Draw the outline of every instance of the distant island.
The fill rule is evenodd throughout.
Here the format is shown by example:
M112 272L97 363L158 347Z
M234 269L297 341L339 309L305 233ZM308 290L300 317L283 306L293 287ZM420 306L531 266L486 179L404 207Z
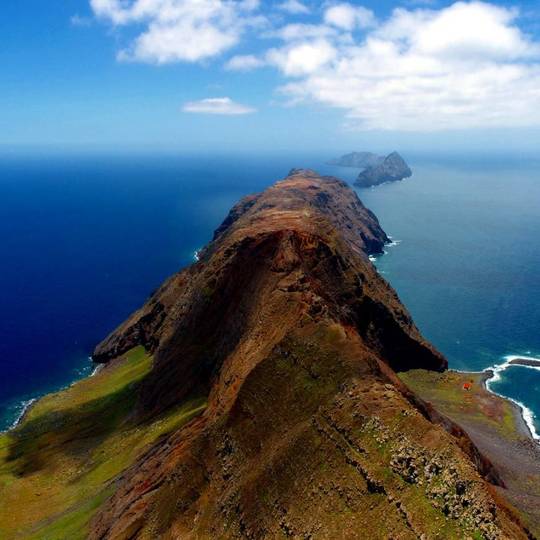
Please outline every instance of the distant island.
M369 187L388 182L400 181L411 176L412 172L408 165L398 152L393 152L385 157L369 152L354 152L344 155L339 158L329 161L329 164L347 167L359 168L363 169L355 181L355 185L362 187Z
M329 161L328 164L345 167L360 168L362 169L379 165L384 161L385 157L369 152L351 152L340 157Z

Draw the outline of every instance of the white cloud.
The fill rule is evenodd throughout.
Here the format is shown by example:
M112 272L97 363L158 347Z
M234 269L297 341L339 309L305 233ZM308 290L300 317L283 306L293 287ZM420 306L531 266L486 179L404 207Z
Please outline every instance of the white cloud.
M310 101L342 109L348 118L348 123L363 129L431 131L446 129L534 126L540 125L540 57L539 44L530 40L517 26L517 11L482 2L459 2L440 10L395 10L387 20L351 42L345 39L352 27L351 18L324 15L325 22L343 29L340 39L329 36L323 41L305 40L270 50L268 56L285 76L293 79L279 90L293 102Z
M140 61L144 62L162 64L180 61L194 62L206 58L214 56L238 43L238 37L232 32L222 31L214 25L205 23L194 25L188 21L179 21L173 24L152 23L147 30L136 39L130 48L120 51L118 55L119 60L132 61Z
M239 71L247 71L255 69L263 66L267 63L265 61L253 55L239 55L232 57L225 65L226 70Z
M261 24L264 20L255 13L258 7L258 0L90 0L90 4L96 16L118 26L132 25L136 28L143 27L142 32L126 47L118 53L119 60L137 61L160 64L179 61L194 62L218 55L236 45L246 28Z
M297 76L313 74L326 65L336 57L336 50L327 40L317 40L308 42L297 44L281 49L272 49L268 51L267 58L268 62L279 67L284 74L290 76Z
M310 12L309 8L298 0L287 0L277 5L278 9L289 13L294 15L301 14L306 14Z
M90 0L94 14L118 27L129 26L139 34L118 54L121 60L157 63L201 61L221 54L235 46L250 29L258 28L257 54L236 55L225 62L225 69L243 71L270 65L278 69L285 80L279 91L290 102L312 102L343 110L349 124L364 129L431 131L445 129L540 126L540 44L521 30L519 12L484 1L460 1L443 8L397 8L384 21L378 21L370 10L357 4L330 0L321 1L313 13L320 12L320 20L304 24L293 24L288 20L280 27L269 30L270 20L288 19L285 13L301 14L306 6L298 1L285 1L277 6L284 14L266 19L261 15L258 0ZM225 114L244 114L253 110L226 98L214 98L186 104L185 111ZM408 0L427 5L427 0ZM267 39L280 40L268 46ZM268 50L259 51L262 42Z
M324 15L324 22L347 31L352 31L357 28L366 28L375 25L375 17L372 11L362 6L354 6L348 3L339 3L325 10Z
M513 22L518 14L514 9L507 9L481 2L458 2L447 8L439 11L420 10L411 12L403 9L396 9L391 19L379 31L380 37L396 41L402 40L420 54L442 56L491 58L518 58L539 52L538 47L530 43Z
M228 97L219 97L217 98L208 98L197 101L188 102L184 104L182 108L183 112L191 113L222 115L242 115L257 112L254 108L244 105L235 102Z

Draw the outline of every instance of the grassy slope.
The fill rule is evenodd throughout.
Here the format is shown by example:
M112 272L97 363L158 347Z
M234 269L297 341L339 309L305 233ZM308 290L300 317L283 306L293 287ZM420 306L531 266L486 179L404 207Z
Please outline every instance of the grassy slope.
M506 440L518 440L524 437L518 410L510 401L502 399L488 392L484 385L485 373L465 373L449 371L443 373L431 372L423 370L413 370L398 374L404 383L424 399L433 403L439 410L459 423L476 424L493 430ZM471 385L469 390L465 390L463 386L466 382Z
M192 399L149 424L134 424L129 417L135 401L137 385L150 371L153 359L140 347L133 350L93 377L80 381L68 388L39 400L16 429L0 436L0 538L7 540L13 538L65 539L74 540L85 537L89 520L101 502L114 491L113 479L136 459L143 450L160 436L174 430L205 409L205 398Z

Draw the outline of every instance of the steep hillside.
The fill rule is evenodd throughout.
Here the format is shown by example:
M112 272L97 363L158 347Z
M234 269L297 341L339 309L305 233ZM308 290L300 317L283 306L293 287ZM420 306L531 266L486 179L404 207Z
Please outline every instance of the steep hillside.
M127 370L134 351L147 351L136 375L89 402L75 402L58 422L53 402L48 410L36 408L22 425L5 439L2 495L15 502L14 490L32 499L33 478L44 478L54 460L74 471L68 485L87 486L48 514L43 509L38 520L27 517L22 528L16 519L3 531L37 531L38 537L60 538L40 533L62 522L75 523L92 539L254 538L343 538L374 539L462 538L511 539L527 538L527 533L501 495L503 483L496 469L475 447L463 430L412 393L398 378L395 372L417 368L444 372L447 361L424 340L395 293L370 264L368 254L381 251L387 238L378 221L343 181L307 170L292 170L289 176L260 194L247 197L234 207L201 255L200 261L169 279L146 303L96 348L94 359L107 365L99 375L104 386L119 371ZM46 448L49 456L41 461L36 450ZM100 474L88 476L100 459Z

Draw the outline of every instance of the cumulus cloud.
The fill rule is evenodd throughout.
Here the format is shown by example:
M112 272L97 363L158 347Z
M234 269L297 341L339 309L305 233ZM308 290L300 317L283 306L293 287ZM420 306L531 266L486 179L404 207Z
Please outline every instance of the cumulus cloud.
M351 31L357 28L366 28L374 25L375 21L374 13L370 10L362 6L354 6L348 3L339 3L325 10L324 15L324 23L335 26L344 30Z
M480 0L459 1L438 10L427 0L408 0L409 7L395 9L385 20L377 20L372 11L356 3L330 0L310 4L310 24L291 23L286 14L303 15L307 6L298 0L288 0L274 5L273 15L263 16L258 0L90 0L94 14L118 27L130 25L140 33L118 54L121 60L160 63L201 61L221 54L233 48L250 29L258 28L254 52L233 56L224 62L227 70L246 71L273 65L285 79L278 91L291 103L310 102L343 110L349 125L364 129L431 131L435 130L501 127L540 126L540 44L520 29L519 11ZM241 114L253 111L224 97L186 104L188 112L217 112L223 114ZM271 24L284 19L284 23L277 28Z
M257 112L254 108L235 102L228 97L220 97L216 98L209 98L185 103L182 108L183 112L191 113L222 115L242 115Z
M294 15L301 14L306 14L310 12L309 8L298 0L287 0L277 5L280 10L287 12Z
M290 81L279 90L294 102L311 101L342 109L352 125L366 129L429 131L433 130L540 125L540 64L539 45L518 29L516 11L483 2L458 2L441 10L418 9L414 10L396 9L388 19L352 41L327 37L325 41L308 39L291 45L286 42L282 47L269 51L272 61ZM349 17L329 17L326 10L323 23L339 26L345 33L354 26Z
M268 62L279 67L284 74L290 76L297 76L313 74L317 72L322 68L328 65L330 61L336 58L337 52L330 42L322 39L303 43L296 43L283 49L271 49L266 55Z
M90 4L96 16L117 26L135 25L143 30L130 44L118 53L118 59L126 61L137 61L161 64L180 61L194 62L218 55L236 45L247 27L261 24L263 18L255 14L258 7L258 0L90 0Z

